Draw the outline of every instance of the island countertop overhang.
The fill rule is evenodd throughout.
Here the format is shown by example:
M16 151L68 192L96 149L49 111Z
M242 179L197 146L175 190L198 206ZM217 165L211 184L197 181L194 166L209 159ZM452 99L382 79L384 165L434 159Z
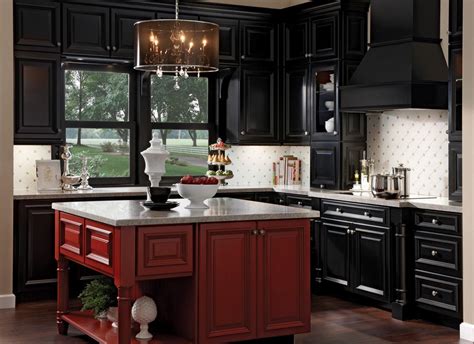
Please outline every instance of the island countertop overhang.
M301 219L319 218L319 211L284 206L230 198L212 198L205 202L210 209L188 209L184 207L190 202L182 199L175 200L181 204L170 211L150 211L142 205L142 201L136 200L114 201L93 201L52 203L52 209L106 224L116 227L133 226L146 226L200 223L246 221Z

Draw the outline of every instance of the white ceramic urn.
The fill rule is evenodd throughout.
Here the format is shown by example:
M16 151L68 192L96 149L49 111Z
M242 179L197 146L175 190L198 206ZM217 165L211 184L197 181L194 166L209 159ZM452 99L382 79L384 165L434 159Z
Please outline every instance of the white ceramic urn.
M149 177L150 182L152 187L158 187L162 177L166 173L165 167L165 163L169 155L169 153L162 144L162 142L159 138L158 133L155 132L151 141L150 142L150 147L141 153L145 161L145 172Z
M148 330L148 324L152 322L156 319L157 315L157 307L153 299L147 296L143 296L138 299L134 302L132 309L132 317L136 322L140 324L140 332L136 336L137 339L150 339L154 337Z

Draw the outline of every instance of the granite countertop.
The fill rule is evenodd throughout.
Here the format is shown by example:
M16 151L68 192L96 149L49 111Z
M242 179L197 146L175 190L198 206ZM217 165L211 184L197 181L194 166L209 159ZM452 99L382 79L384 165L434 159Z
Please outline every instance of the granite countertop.
M99 201L77 202L53 203L52 208L67 213L114 226L135 226L156 225L194 223L269 220L316 218L320 215L319 211L295 208L258 202L228 198L213 198L204 202L209 206L209 209L184 209L190 201L181 199L177 200L181 205L169 211L151 211L144 207L141 201Z

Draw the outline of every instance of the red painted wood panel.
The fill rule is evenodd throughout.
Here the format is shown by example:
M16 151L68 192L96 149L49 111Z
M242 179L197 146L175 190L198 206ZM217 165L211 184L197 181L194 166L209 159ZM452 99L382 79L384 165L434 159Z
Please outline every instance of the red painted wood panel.
M84 220L79 217L64 213L60 213L59 226L59 252L65 256L71 259L79 262L84 263L83 245L84 241Z
M258 280L257 284L258 288L258 337L280 336L306 332L310 331L311 304L310 283L310 220L287 220L285 221L266 221L258 222L259 235L258 248Z
M138 228L138 252L140 253L137 258L137 277L157 278L183 276L188 276L192 274L193 270L193 225L182 225L180 226L164 226L144 227Z
M113 239L114 227L104 224L88 220L85 220L85 262L88 266L106 274L111 275L113 274Z
M256 228L256 222L236 222L232 223L204 224L200 225L199 270L199 343L219 343L252 339L256 338L256 244L257 238L253 233Z

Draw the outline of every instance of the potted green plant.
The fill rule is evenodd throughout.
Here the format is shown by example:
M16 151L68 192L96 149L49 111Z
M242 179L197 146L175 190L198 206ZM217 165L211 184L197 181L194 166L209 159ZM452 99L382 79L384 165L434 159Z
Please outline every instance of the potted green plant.
M117 304L117 290L111 279L103 277L93 280L87 284L83 291L78 296L83 305L82 310L92 310L96 318L101 319L106 318L108 308L114 306Z

